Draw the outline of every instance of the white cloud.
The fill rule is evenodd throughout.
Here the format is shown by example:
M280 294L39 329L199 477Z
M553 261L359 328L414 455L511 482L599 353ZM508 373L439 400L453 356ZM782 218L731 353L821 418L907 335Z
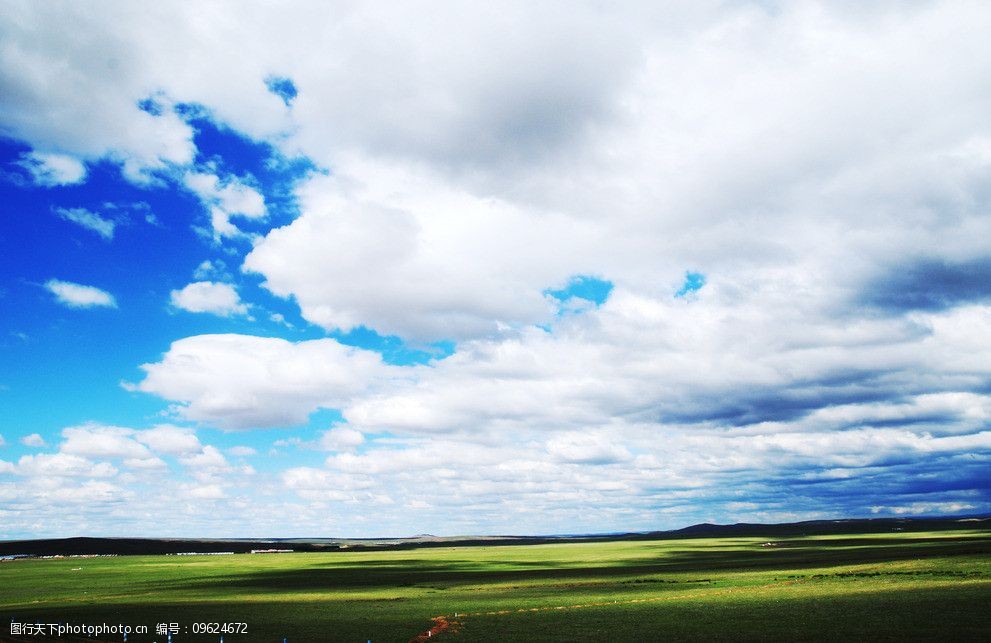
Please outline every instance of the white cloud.
M88 459L103 460L113 459L121 461L126 468L147 471L166 470L169 465L156 454L184 455L201 452L203 448L191 430L163 424L148 430L88 423L83 425L64 428L58 455L80 456ZM100 463L105 466L112 466L107 463Z
M96 463L78 455L63 453L48 454L26 455L19 459L16 472L20 475L37 476L79 477L103 478L116 476L117 470L111 464L103 462Z
M76 158L67 155L54 153L34 152L24 154L19 164L30 172L36 184L47 187L81 183L85 180L87 173L85 165Z
M224 498L226 495L222 487L216 484L193 486L189 487L187 492L189 497L202 500L214 500Z
M191 312L204 312L222 316L239 315L247 314L247 306L241 302L239 295L233 286L229 284L205 281L192 282L180 290L171 290L171 302L173 306Z
M282 480L285 486L305 498L314 500L333 501L343 501L354 500L356 492L369 487L371 483L366 476L335 472L308 467L298 467L285 470L282 474Z
M187 164L193 159L192 129L168 109L158 116L141 111L136 103L158 84L154 79L149 86L139 54L132 61L121 55L129 41L137 40L137 34L107 33L107 22L95 14L70 10L69 15L25 10L4 22L4 37L12 46L5 50L0 64L4 67L3 93L7 99L4 119L13 135L31 142L36 150L53 150L46 155L76 159L76 164L68 163L61 170L61 181L79 177L78 159L93 160L109 156L122 163L126 174L134 180L148 180L148 172L167 170L169 163ZM71 33L93 33L94 39L70 40ZM60 26L59 17L74 23L72 30ZM51 72L62 69L58 82L51 82Z
M499 324L544 323L552 314L540 291L574 274L602 274L635 291L658 296L691 265L738 276L741 283L791 274L805 292L826 302L901 253L988 252L988 244L973 237L980 224L956 196L962 184L973 190L987 158L967 152L990 133L970 105L989 103L989 95L973 88L983 74L974 68L948 78L942 71L965 63L965 47L942 45L959 39L961 20L984 20L986 12L972 4L864 11L852 17L839 8L810 3L772 14L749 5L677 11L677 18L636 8L595 13L581 9L549 28L541 11L531 9L513 55L541 52L543 64L523 74L486 60L487 89L505 86L499 101L490 102L486 87L463 82L461 60L419 69L451 44L385 37L376 52L407 71L396 78L429 78L427 85L368 84L346 77L348 118L328 119L326 114L340 106L337 88L301 69L295 75L302 89L293 111L300 124L297 141L335 172L311 181L302 190L302 217L266 236L248 256L244 268L262 275L274 293L296 299L308 320L328 328L365 326L415 339L463 338L490 335ZM491 26L521 10L513 5L500 18L439 14L480 43L489 42ZM572 64L563 34L582 37L610 66ZM411 115L397 122L375 101L397 90ZM556 105L559 91L572 111L550 121L562 131L541 128L541 106ZM376 25L383 15L357 8L351 21ZM945 210L960 213L951 233ZM543 75L567 81L528 84ZM907 69L919 70L934 83L923 83ZM856 231L833 244L838 229ZM908 210L918 225L904 225ZM880 140L858 134L877 130ZM359 46L351 56L371 55ZM595 23L598 38L584 31Z
M226 263L222 260L205 260L198 265L193 274L194 278L199 281L230 280L231 276L227 269Z
M263 197L257 190L233 178L223 182L215 174L188 172L183 179L185 186L192 191L209 207L211 214L211 221L215 234L218 238L223 237L238 236L242 232L229 220L234 216L240 216L249 219L259 219L265 217L267 213Z
M239 445L227 449L228 453L236 457L246 457L256 455L257 451L253 448L247 446Z
M77 486L65 486L50 490L43 490L38 495L44 501L54 501L58 503L75 504L109 503L124 499L131 495L116 485L105 481L89 480Z
M144 471L165 471L168 467L166 462L160 458L156 457L145 457L143 458L127 458L123 460L123 465L129 469L136 469Z
M628 450L622 446L614 443L608 434L600 433L594 434L584 433L568 432L559 435L548 441L546 447L550 455L564 462L592 464L602 464L630 460L631 456Z
M168 425L161 425L135 433L135 439L158 453L173 455L187 455L200 452L203 447L192 429Z
M54 294L59 302L67 306L77 308L106 307L116 307L117 305L114 297L109 293L93 286L89 286L55 279L51 279L45 283L45 287Z
M182 462L194 462L206 452L212 458L216 451L214 447L204 447L191 429L169 425L160 425L143 430L126 427L112 426L92 422L62 429L62 440L57 454L41 454L46 457L70 458L65 460L67 469L80 463L76 458L84 458L86 462L97 461L95 467L113 468L107 460L119 460L126 468L147 471L163 471L168 469L167 463L158 454L177 455ZM43 446L43 441L32 441L35 446ZM36 469L31 472L37 476L40 471Z
M94 424L86 424L76 427L69 427L62 431L63 441L60 447L61 452L85 457L106 458L127 458L142 459L151 457L151 454L145 446L134 440L135 430L127 428Z
M572 8L567 15L520 1L493 10L445 8L431 13L359 3L343 13L313 4L284 11L259 6L224 24L233 41L254 43L250 50L218 47L191 36L202 15L182 6L142 13L117 8L113 22L84 12L56 22L45 7L23 11L10 37L19 56L4 62L12 132L39 146L52 139L88 155L109 153L147 170L165 159L184 168L176 176L210 204L216 235L238 235L230 216L262 217L264 200L240 179L221 179L212 168L189 170L191 132L171 113L172 100L204 104L216 119L295 154L302 151L333 172L304 187L303 217L265 238L246 263L279 295L296 297L306 318L329 328L363 325L420 339L483 337L502 324L544 323L552 314L540 291L574 274L603 274L633 290L655 294L693 265L758 279L773 262L805 276L830 275L810 288L841 290L900 252L985 252L981 224L958 195L974 190L987 163L983 84L986 43L966 25L983 24L987 10L977 3L933 3L860 9L807 2L772 12L747 3ZM301 90L290 110L263 86L275 68ZM72 90L39 82L61 66L72 70ZM154 89L162 115L150 115L134 105ZM64 23L102 35L82 42L68 36ZM941 211L960 212L951 235ZM850 230L843 243L824 243L838 230ZM130 61L108 75L106 60ZM350 61L328 69L323 60ZM187 74L193 60L201 73Z
M306 319L329 329L367 325L385 333L426 340L483 335L495 332L501 323L545 323L553 317L554 308L541 291L589 265L567 256L582 245L595 246L597 228L548 213L535 219L516 207L441 186L434 177L395 171L383 173L365 193L341 199L337 177L310 180L302 194L304 214L288 226L274 230L258 242L245 261L243 269L264 275L266 287L279 296L296 298ZM574 242L563 245L557 231L566 225Z
M317 408L337 408L358 391L367 390L376 378L387 376L392 371L383 365L378 354L344 346L332 339L315 340L293 343L281 339L233 335L201 335L174 342L160 363L142 365L147 377L138 384L129 387L179 402L178 412L187 419L206 422L226 428L241 428L301 424Z
M191 172L184 177L185 185L205 201L218 204L228 215L237 215L252 219L264 217L266 213L263 197L257 190L236 180L230 180L224 184L217 175Z
M918 502L905 505L893 506L875 506L871 507L871 512L875 514L916 515L933 515L959 513L963 511L972 510L976 508L974 504L957 502Z
M180 462L185 466L200 472L206 472L224 470L228 469L228 463L222 453L215 447L211 445L205 445L199 453L185 455L180 457Z
M354 449L361 445L364 441L364 437L361 432L346 426L335 427L323 433L319 441L320 447L326 450L337 451L349 451Z
M116 222L102 217L98 214L90 211L84 208L55 208L55 213L61 218L76 224L92 231L108 241L113 239Z

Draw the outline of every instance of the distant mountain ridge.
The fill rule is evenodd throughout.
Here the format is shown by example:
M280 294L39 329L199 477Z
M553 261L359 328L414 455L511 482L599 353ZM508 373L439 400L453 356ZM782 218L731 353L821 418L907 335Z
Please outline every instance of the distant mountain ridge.
M328 552L362 550L410 549L421 547L542 544L547 543L649 540L738 536L767 537L806 536L852 533L887 533L901 531L938 531L960 529L991 529L991 516L967 516L951 518L887 518L819 520L777 524L741 523L724 525L703 523L674 530L604 534L524 536L499 535L442 537L425 534L404 538L313 538L230 539L116 538L83 537L0 541L0 556L28 555L35 556L131 555L249 553L253 550L292 550L298 552Z

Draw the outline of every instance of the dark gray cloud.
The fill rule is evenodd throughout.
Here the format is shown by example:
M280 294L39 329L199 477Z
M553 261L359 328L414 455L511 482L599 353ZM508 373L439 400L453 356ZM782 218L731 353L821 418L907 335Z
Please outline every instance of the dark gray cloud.
M889 428L906 427L920 425L951 425L959 420L959 415L948 413L925 413L917 415L895 418L880 418L863 420L846 426L848 427L859 426L868 426L876 428Z
M971 459L957 455L945 458L941 458L934 462L918 462L906 467L911 475L891 476L892 495L966 491L975 492L983 499L991 498L991 454L986 453Z
M772 386L757 388L742 388L717 395L707 395L696 400L693 407L687 410L684 401L679 401L678 410L669 410L662 413L660 420L664 422L687 423L711 422L738 427L767 422L785 422L798 420L818 409L839 405L868 403L882 401L892 402L900 400L901 392L893 385L886 385L879 381L883 373L876 372L852 371L844 374L831 374L823 378L805 382L798 382L790 386Z
M821 467L811 463L807 468L791 467L758 481L739 481L740 487L734 490L744 489L747 500L766 506L783 505L795 509L849 516L869 515L872 507L901 507L914 514L939 513L939 507L954 503L977 507L991 499L991 455L986 452L965 460L956 454L935 457L918 454L914 457L891 458L869 466L846 468L846 475L835 477L814 475L821 472Z
M961 304L985 302L991 299L991 256L962 262L952 262L941 259L922 259L896 266L867 285L861 293L860 304L890 312L918 310L927 311L945 310Z

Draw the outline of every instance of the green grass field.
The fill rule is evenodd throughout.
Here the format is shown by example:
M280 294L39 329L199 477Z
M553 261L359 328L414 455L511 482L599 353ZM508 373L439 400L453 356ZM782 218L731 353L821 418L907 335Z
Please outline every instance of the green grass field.
M197 622L246 622L248 634L225 636L225 641L409 641L434 626L434 641L884 640L991 640L991 532L957 531L779 538L776 546L762 546L768 538L724 538L486 547L438 547L396 551L180 557L159 556L17 561L0 564L0 640L53 640L41 637L6 638L10 618L18 622L124 623L132 626L174 622L189 630ZM173 641L217 641L220 637L180 634ZM129 641L166 641L166 636L130 636Z

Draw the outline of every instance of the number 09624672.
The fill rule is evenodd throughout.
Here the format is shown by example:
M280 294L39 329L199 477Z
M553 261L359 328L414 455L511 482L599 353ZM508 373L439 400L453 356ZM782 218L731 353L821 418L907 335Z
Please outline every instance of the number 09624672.
M247 634L247 623L241 622L202 622L200 623L193 623L191 631L195 634Z

